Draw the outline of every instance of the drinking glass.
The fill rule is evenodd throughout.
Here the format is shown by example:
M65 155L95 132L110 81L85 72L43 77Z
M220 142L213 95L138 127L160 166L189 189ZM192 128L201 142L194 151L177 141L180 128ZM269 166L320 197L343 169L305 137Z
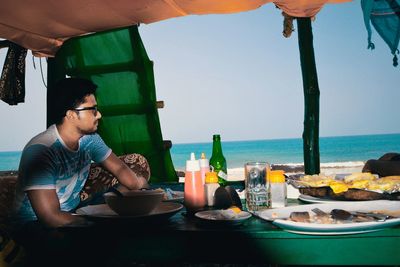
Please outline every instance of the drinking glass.
M245 171L245 178L246 200L246 206L249 211L258 211L266 209L271 207L270 192L270 184L267 176L270 168L268 162L249 162L244 165Z

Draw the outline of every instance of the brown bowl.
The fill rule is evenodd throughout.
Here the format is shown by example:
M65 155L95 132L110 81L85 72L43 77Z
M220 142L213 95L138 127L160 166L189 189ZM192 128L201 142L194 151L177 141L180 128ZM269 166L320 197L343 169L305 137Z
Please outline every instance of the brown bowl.
M139 190L135 190L131 191L122 193L122 196L119 196L114 193L110 192L106 193L104 196L106 202L110 208L120 215L127 216L136 216L145 215L150 213L161 203L163 196L163 192L155 190L147 190L143 191Z

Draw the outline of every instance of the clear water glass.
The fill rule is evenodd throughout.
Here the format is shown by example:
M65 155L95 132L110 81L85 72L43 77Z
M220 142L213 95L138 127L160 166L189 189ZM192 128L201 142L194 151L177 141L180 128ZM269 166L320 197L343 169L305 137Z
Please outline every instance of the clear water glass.
M244 165L245 171L245 178L246 200L247 211L258 211L270 208L271 206L270 188L270 184L267 176L270 168L268 162L249 162Z

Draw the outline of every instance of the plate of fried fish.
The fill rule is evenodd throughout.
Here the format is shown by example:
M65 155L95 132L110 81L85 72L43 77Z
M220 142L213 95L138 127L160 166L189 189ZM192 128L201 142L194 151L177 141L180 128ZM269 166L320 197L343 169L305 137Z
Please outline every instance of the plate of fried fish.
M359 201L335 203L316 204L293 206L282 208L273 209L257 212L257 216L265 220L270 221L275 225L289 232L300 234L319 235L338 235L363 233L377 231L400 224L400 202L396 201L382 200L374 201Z
M322 201L341 200L348 201L371 200L385 199L388 200L400 200L400 176L393 176L379 177L370 173L351 173L353 174L331 175L332 176L322 174L316 175L293 176L288 178L288 182L298 189L302 195L302 201L313 202L313 200L303 196L310 196L318 199Z

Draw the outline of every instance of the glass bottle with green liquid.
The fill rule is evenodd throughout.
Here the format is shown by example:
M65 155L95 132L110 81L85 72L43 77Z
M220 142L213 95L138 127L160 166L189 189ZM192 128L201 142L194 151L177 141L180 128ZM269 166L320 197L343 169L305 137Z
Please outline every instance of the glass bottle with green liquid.
M227 183L227 165L226 160L223 154L222 149L221 142L221 138L219 134L215 134L214 136L213 134L213 146L212 155L209 162L211 170L217 173L218 178L218 182L221 186L225 186Z

